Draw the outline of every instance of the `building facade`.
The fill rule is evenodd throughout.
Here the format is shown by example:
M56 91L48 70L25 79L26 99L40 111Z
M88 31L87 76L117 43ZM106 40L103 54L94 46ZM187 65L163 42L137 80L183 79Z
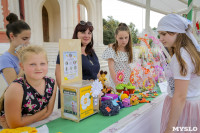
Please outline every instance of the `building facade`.
M49 43L54 42L58 42L59 38L67 39L71 39L73 34L74 29L77 24L80 20L87 20L92 22L94 27L94 35L93 33L94 38L95 46L103 46L103 34L102 11L102 0L0 0L0 43L9 42L5 34L6 30L6 23L7 25L6 16L11 12L17 14L20 19L22 19L30 25L31 29L31 33L32 33L30 42L34 44L43 45L45 41Z

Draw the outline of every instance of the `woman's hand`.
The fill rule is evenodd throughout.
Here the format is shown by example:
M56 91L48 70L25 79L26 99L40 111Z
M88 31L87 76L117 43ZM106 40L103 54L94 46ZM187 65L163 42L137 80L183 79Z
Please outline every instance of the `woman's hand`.
M0 116L0 125L4 128L9 128L6 120L5 116Z

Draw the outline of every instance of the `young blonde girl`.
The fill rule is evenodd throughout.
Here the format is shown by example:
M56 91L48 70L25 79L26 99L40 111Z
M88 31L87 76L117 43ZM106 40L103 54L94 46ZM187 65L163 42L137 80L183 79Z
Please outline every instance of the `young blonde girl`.
M131 72L131 67L130 69L129 63L133 62L132 44L130 31L128 27L125 23L120 23L118 26L118 27L115 32L115 37L116 41L114 44L110 44L107 49L103 52L103 54L102 58L108 60L108 64L110 75L109 79L110 81L110 85L116 92L115 87L118 84L120 83L116 81L116 74L119 72L123 71L124 73L124 79L123 83L128 83L129 81L130 76Z
M47 77L46 75L48 71L48 65L47 56L45 50L39 46L33 45L34 46L29 46L25 48L19 52L20 62L20 67L25 72L24 76L17 79L13 81L7 89L4 95L4 108L1 112L1 125L5 128L14 128L26 126L38 121L42 120L48 117L52 113L55 101L56 91L57 86L54 79ZM3 123L3 118L5 120Z
M191 31L191 25L190 21L176 14L169 14L162 18L158 24L158 28L157 29L160 35L160 40L164 46L169 48L172 55L172 59L169 65L167 73L168 81L169 84L168 89L169 93L165 100L163 108L161 124L161 133L173 133L177 128L177 126L180 131L179 127L183 128L183 127L194 129L194 130L198 129L198 133L200 130L200 71L200 47L193 35ZM183 131L181 132L189 132L184 128Z

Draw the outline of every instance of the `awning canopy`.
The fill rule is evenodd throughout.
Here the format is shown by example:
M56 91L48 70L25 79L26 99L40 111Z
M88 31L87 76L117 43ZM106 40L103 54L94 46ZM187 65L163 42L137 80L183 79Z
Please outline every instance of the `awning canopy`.
M188 0L150 0L151 4L150 2L150 10L160 13L165 14L173 13L182 14L187 14L189 9L188 6ZM148 7L146 5L146 0L119 0L133 5L134 5L144 8ZM193 11L195 11L197 12L196 16L199 21L200 17L200 0L193 0Z

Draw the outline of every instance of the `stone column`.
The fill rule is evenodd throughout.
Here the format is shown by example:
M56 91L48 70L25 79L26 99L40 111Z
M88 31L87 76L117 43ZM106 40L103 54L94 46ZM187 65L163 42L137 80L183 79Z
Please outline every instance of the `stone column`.
M43 45L43 35L42 18L42 7L45 1L46 0L25 0L24 2L25 8L26 6L25 11L25 20L29 25L31 28L31 35L32 33L31 37L30 42L37 45Z
M9 5L8 3L8 8L10 12L11 13L15 13L18 17L20 20L19 6L19 1L17 0L8 0Z
M98 42L96 42L98 46L103 46L103 26L102 11L102 0L96 0L96 27L95 28L97 32L97 39L96 37L97 41Z
M150 8L151 0L146 0L146 11L145 24L145 30L149 32L150 28L149 30L150 26Z
M85 11L85 7L84 6L80 4L80 20L86 21Z
M73 34L74 29L74 25L78 22L76 22L77 20L73 18L77 17L77 14L74 13L74 5L77 8L75 5L74 3L73 5L73 0L59 0L60 7L61 9L61 13L60 11L61 15L61 38L66 39L71 39Z

